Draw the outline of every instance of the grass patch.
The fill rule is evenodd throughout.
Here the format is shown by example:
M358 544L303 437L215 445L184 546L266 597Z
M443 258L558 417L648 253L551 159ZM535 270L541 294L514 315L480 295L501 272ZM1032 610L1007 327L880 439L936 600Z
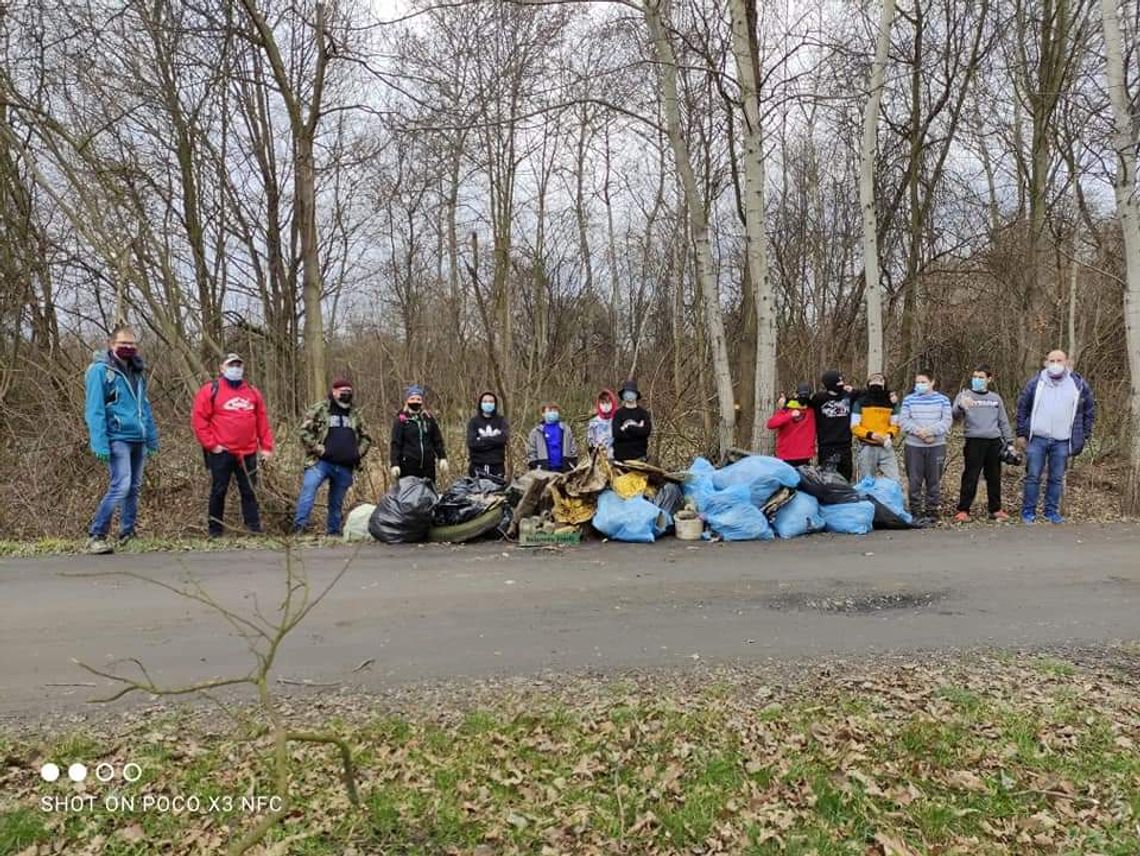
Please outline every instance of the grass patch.
M363 806L349 807L330 754L321 747L298 747L293 754L298 811L271 838L296 854L463 852L692 852L865 854L885 840L903 842L916 852L1140 854L1140 738L1132 686L1055 668L1043 671L1037 658L1014 658L1007 663L992 658L816 681L781 688L762 708L739 681L709 685L572 683L562 689L483 696L452 707L431 696L417 712L375 715L365 699L355 709L338 708L338 727L353 743ZM145 759L145 790L219 797L271 792L270 745L197 735L192 714L149 720L143 736L71 735L44 743L0 735L0 745L10 757L39 758L45 745L58 757L99 757L111 745L114 755ZM77 853L101 834L105 853L215 852L255 818L237 811L199 815L42 814L35 809L44 785L23 769L0 800L0 853L18 852L41 841L62 841ZM144 834L145 848L125 833L137 824ZM196 849L180 849L186 841L203 841Z

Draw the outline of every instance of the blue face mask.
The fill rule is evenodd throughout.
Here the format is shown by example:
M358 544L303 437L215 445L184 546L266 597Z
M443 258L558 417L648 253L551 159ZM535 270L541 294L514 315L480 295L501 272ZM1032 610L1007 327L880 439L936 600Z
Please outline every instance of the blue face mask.
M919 395L924 395L930 392L931 388L931 384L927 382L916 382L914 389L915 393Z
M981 393L986 392L988 385L987 379L975 377L971 379L971 387L974 392Z
M495 412L496 408L496 404L493 402L481 402L481 408L482 412L487 415L491 415Z
M635 403L637 400L637 394L632 391L627 391L622 393L622 398L623 402L628 403Z
M549 410L544 413L544 419L547 424L554 424L559 422L560 418L560 413L557 411Z
M235 366L231 365L224 368L222 373L225 378L230 381L236 383L243 379L244 371L243 366Z

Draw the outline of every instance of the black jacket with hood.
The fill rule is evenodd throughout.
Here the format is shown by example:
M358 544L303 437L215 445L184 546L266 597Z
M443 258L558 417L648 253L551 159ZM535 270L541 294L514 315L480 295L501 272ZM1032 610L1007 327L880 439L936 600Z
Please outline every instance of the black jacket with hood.
M476 405L476 415L471 418L467 426L466 438L471 465L477 467L487 466L504 467L506 452L509 441L509 422L498 412L498 400L492 391L481 393ZM489 416L483 414L480 404L483 398L488 396L495 398L496 407L494 413Z
M816 393L811 400L811 406L815 412L818 446L825 447L850 446L852 438L851 424L852 405L862 394L861 390L844 391L840 381L842 376L838 371L830 370L823 374L824 390Z

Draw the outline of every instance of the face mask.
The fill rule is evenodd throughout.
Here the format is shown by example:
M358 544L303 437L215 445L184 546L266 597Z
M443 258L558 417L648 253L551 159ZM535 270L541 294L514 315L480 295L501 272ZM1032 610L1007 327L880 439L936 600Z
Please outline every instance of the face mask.
M224 378L232 382L238 382L243 379L244 371L244 366L233 366L231 365L224 368L222 373Z
M337 401L343 405L347 405L351 403L353 399L353 392L342 392L337 395Z
M929 393L931 388L931 384L924 382L916 382L914 389L916 394L923 395Z
M971 387L974 392L981 393L986 392L988 384L987 379L975 377L971 379Z
M622 401L628 404L637 402L637 394L631 391L627 391L622 394Z
M877 383L868 384L871 391L880 392L884 390L884 385Z
M599 404L599 408L602 413L608 413L612 412L613 406L609 401Z
M1050 362L1047 366L1047 372L1052 377L1057 378L1063 375L1065 371L1065 364L1060 362Z
M481 402L481 408L482 412L488 416L494 414L496 407L496 402Z
M549 410L544 413L544 419L547 424L554 424L560 421L560 413L557 411Z
M413 412L418 412L422 410L423 404L419 402L415 402L411 403L408 403L408 409Z
M127 362L136 356L138 352L137 347L133 345L121 345L114 348L114 354L120 361Z

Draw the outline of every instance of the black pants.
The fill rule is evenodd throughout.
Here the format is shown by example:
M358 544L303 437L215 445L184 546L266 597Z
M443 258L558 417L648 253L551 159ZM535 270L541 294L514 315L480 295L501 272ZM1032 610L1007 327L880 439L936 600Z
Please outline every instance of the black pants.
M400 478L411 476L428 479L434 483L436 480L436 463L434 459L428 462L420 463L411 460L403 459L400 464Z
M841 474L848 482L852 482L853 470L852 450L850 442L844 445L828 446L820 446L818 452L818 463L820 467L825 468L831 467Z
M223 535L225 503L231 476L236 479L241 499L243 521L250 532L257 533L262 532L256 490L258 461L256 453L244 457L225 451L207 454L206 461L212 477L209 507L208 533L212 536Z
M984 474L987 488L988 510L991 515L1001 510L1001 453L1003 446L1003 439L967 438L965 442L964 457L964 470L962 478L960 497L957 508L960 512L969 512L976 495L980 475Z
M802 459L788 459L784 461L789 465L795 467L806 466L811 464L811 458L804 458Z
M488 477L501 480L505 480L506 472L504 463L484 464L478 464L470 463L468 470L468 476L475 478Z

